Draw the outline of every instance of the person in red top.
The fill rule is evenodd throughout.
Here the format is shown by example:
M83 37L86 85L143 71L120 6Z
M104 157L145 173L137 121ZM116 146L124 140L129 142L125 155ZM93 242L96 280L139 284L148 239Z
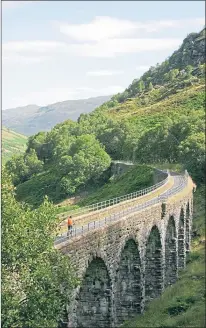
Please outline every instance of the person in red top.
M69 233L72 229L73 225L72 216L69 216L67 222L68 227L68 231L67 235L69 235Z

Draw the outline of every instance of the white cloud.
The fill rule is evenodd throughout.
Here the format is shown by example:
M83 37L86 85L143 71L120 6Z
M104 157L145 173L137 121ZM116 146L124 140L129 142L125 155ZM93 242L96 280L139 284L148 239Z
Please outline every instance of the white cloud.
M83 42L88 41L99 41L116 38L122 37L126 37L135 33L139 34L143 31L150 33L167 28L182 28L186 26L191 27L197 26L200 28L204 26L205 22L204 17L200 18L189 19L175 20L165 20L153 21L139 22L127 20L120 19L106 16L96 16L91 22L83 24L72 24L57 22L56 25L59 28L60 32L66 35L75 40Z
M165 39L161 38L151 39L143 38L141 39L111 39L105 40L101 42L97 42L93 44L86 43L80 44L71 44L62 42L40 41L33 41L11 42L3 43L2 49L3 57L12 60L16 54L19 55L33 58L37 57L37 61L41 61L41 56L46 56L52 58L53 56L62 54L86 57L91 57L108 58L123 54L143 52L146 51L159 51L169 49L173 50L177 48L181 43L182 39L175 39L171 38Z
M14 41L3 43L3 60L7 63L17 62L26 63L41 62L48 58L52 58L57 55L63 54L76 56L89 57L108 58L115 57L122 54L135 53L147 51L152 51L175 50L181 43L183 39L173 38L149 38L145 37L140 38L134 37L135 33L143 29L148 33L168 28L179 28L187 26L198 26L200 27L204 25L204 19L200 18L177 20L166 20L141 22L137 22L109 17L99 16L92 21L86 24L70 24L56 23L61 32L78 41L82 41L78 44L71 41L66 42L42 40L26 41ZM90 76L102 76L111 75L108 72L96 73L91 72ZM15 56L18 55L19 59Z
M110 38L115 38L136 28L136 23L128 20L124 20L110 17L106 16L97 16L92 22L85 24L59 24L59 28L62 33L67 35L72 38L79 41L97 41L104 40Z
M73 44L68 48L70 53L80 56L96 57L105 58L114 57L121 54L135 53L147 51L159 51L169 49L173 50L177 48L181 43L182 39L172 38L165 39L161 38L155 38L149 39L147 38L135 39L110 39L95 43L96 44L83 43L85 44Z
M104 70L101 70L97 71L91 71L87 72L87 74L85 75L97 77L107 76L111 76L116 75L123 74L123 71L118 71Z

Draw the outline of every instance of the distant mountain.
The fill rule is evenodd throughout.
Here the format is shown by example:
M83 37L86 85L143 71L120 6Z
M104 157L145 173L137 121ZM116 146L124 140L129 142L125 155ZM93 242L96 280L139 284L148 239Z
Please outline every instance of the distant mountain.
M26 148L27 137L23 135L19 134L4 127L2 127L2 160L3 164L15 154L19 154L24 152Z
M99 106L105 102L110 100L112 96L100 96L87 99L73 100L69 100L52 104L47 106L42 107L35 105L29 105L24 107L20 107L9 109L2 111L2 124L8 128L28 136L35 134L40 131L48 131L57 124L65 120L70 119L76 121L81 113L88 113L92 111Z

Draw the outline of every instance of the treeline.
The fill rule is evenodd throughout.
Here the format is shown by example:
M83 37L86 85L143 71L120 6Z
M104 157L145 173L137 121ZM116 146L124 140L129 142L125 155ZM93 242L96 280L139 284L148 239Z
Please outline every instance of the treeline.
M28 146L25 154L14 157L6 163L6 168L11 175L15 186L24 183L36 175L41 180L43 174L49 174L50 178L54 183L53 187L54 191L53 200L58 200L67 195L71 195L76 191L79 186L83 186L87 183L94 184L104 178L104 172L109 168L111 161L110 157L106 152L102 144L96 139L94 135L85 132L79 133L78 124L68 121L58 125L49 133L41 132L33 136L28 139ZM45 187L46 189L48 181L45 181Z

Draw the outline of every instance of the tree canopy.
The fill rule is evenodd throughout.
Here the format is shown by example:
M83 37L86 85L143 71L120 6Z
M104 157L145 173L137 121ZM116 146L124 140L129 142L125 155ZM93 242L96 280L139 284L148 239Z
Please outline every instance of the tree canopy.
M64 256L54 248L53 244L57 229L57 222L54 213L53 206L46 199L38 209L32 210L27 206L17 202L15 199L15 191L10 178L4 169L2 176L2 248L1 252L2 302L2 316L1 314L2 327L7 328L15 327L18 328L57 327L58 321L63 318L66 304L69 304L71 291L77 282L70 264L68 258Z

